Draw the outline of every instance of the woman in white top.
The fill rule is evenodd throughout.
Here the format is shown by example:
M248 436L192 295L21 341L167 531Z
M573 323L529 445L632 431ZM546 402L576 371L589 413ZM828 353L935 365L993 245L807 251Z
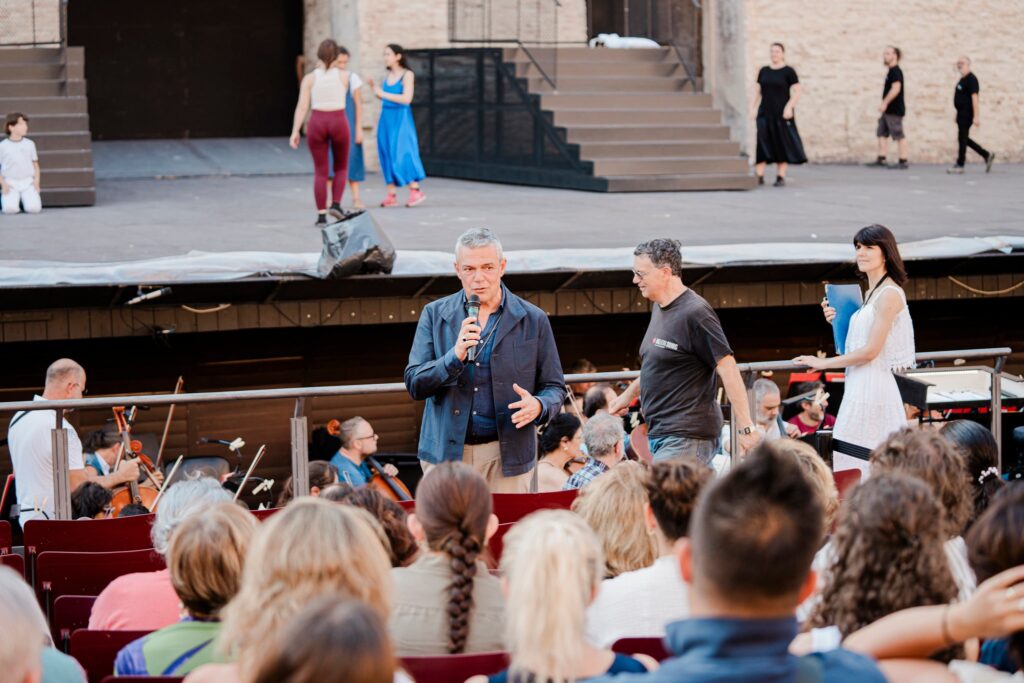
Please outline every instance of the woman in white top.
M868 290L862 306L851 319L846 341L846 354L830 358L799 356L793 361L817 370L846 368L844 393L833 432L833 439L871 451L891 433L907 426L903 402L892 371L913 367L915 356L913 325L902 286L908 279L893 233L882 225L872 225L861 229L853 239L859 274L867 280ZM833 471L860 469L864 478L868 473L868 460L835 451L833 458ZM825 298L822 305L826 319L831 325L836 313Z
M340 205L347 179L350 141L350 130L345 111L346 97L349 87L349 73L334 66L340 53L339 45L332 39L326 39L320 45L317 52L318 62L317 68L302 79L289 142L292 149L297 149L300 139L300 129L308 111L313 108L307 127L307 141L314 164L314 196L318 212L317 226L326 225L328 209L334 218L340 220L346 216ZM329 151L333 158L333 176L331 205L327 205L327 186L329 166Z

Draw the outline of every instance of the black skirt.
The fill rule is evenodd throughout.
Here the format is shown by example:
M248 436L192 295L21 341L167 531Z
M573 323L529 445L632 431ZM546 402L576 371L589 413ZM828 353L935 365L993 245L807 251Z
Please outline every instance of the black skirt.
M802 164L807 162L802 142L794 119L785 119L780 116L758 116L757 121L757 140L756 163L777 163Z

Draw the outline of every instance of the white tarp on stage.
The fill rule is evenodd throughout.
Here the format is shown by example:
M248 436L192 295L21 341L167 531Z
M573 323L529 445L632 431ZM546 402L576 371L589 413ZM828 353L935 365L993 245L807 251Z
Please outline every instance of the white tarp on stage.
M127 262L87 263L0 260L0 287L30 286L128 284L167 284L189 282L221 282L261 276L270 277L290 274L317 277L318 253L240 252L207 252L193 251L182 255ZM703 265L722 265L853 261L853 247L847 243L756 243L683 247L685 263ZM506 251L510 272L561 270L610 270L630 269L632 262L632 248L602 248L598 249L547 249ZM996 236L973 238L944 237L901 244L900 249L905 260L957 257L993 251L1010 252L1015 249L1024 249L1024 236ZM398 250L393 276L446 275L453 272L451 252Z

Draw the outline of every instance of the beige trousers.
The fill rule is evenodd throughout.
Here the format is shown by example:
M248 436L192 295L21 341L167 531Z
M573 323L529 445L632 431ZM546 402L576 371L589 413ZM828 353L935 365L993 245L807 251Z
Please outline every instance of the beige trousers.
M501 466L499 442L496 441L477 445L464 445L462 461L469 465L485 478L491 493L529 493L534 474L533 469L520 475L509 477L503 476ZM425 475L435 466L422 460L420 463Z

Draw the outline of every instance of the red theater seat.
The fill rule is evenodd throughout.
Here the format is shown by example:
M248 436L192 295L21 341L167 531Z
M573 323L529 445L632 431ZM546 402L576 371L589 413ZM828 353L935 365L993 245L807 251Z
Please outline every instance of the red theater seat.
M82 666L86 670L88 683L100 683L113 673L116 655L123 647L135 640L148 634L148 631L91 631L83 629L73 632L70 641L70 653ZM118 677L116 681L121 682L129 679ZM151 680L145 677L141 680Z
M277 512L283 508L268 508L270 509L258 510L251 510L252 514L261 522L264 521Z
M493 561L493 566L496 568L500 562L503 549L503 539L505 535L515 524L499 524L498 529L488 543L488 551Z
M862 474L859 469L850 469L837 472L833 472L833 476L840 499L844 499L846 491L860 482Z
M11 523L5 520L0 520L0 555L4 555L12 552L13 543L12 528Z
M626 655L643 654L651 657L658 661L661 661L671 656L665 647L663 639L652 637L645 638L624 638L620 639L613 644L611 649L615 652Z
M543 509L569 509L577 494L577 490L541 493L524 493L520 494L504 493L498 493L492 494L494 514L498 516L500 523L505 524L513 523L533 512Z
M76 630L87 628L92 608L96 598L95 596L69 595L61 595L54 600L51 621L51 634L54 644L64 652L68 651L71 634Z
M106 676L101 683L179 683L184 680L182 677L146 676Z
M475 675L492 675L508 667L510 658L507 653L501 652L411 657L401 658L401 665L417 683L446 683L461 682Z
M23 556L13 553L7 554L0 554L0 566L6 566L16 571L23 577L25 577L25 562Z
M48 617L52 615L53 601L61 595L98 595L112 581L120 576L132 573L157 571L165 568L164 559L154 551L150 549L118 552L85 553L81 552L43 552L36 558L35 585L38 598ZM87 526L92 522L79 522Z

